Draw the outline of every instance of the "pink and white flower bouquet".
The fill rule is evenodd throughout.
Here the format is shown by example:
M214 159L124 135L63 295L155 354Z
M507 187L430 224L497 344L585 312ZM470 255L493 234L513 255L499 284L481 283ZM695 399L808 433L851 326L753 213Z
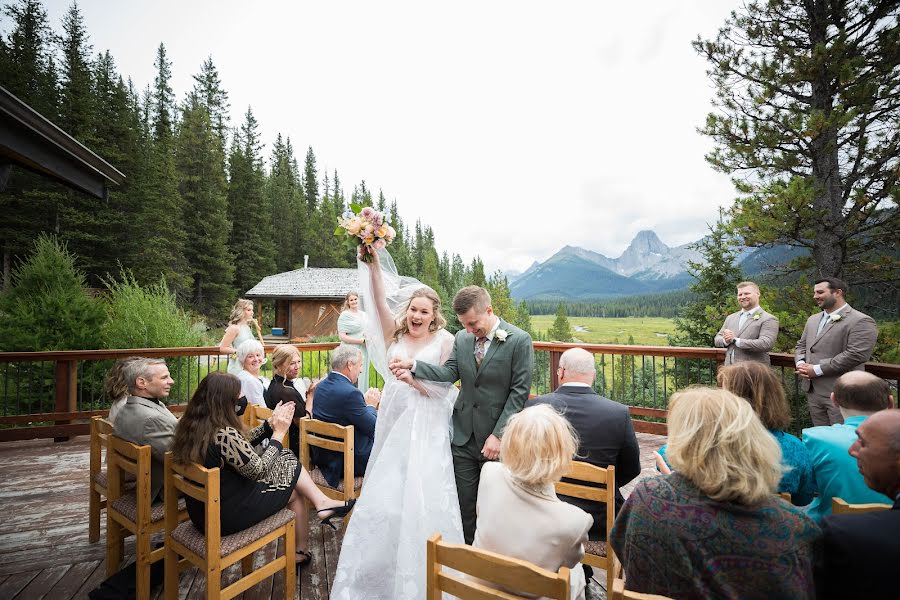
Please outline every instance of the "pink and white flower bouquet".
M335 235L342 236L346 234L346 238L357 251L360 259L366 262L371 262L371 253L376 250L384 248L394 240L396 232L389 223L384 214L370 207L362 207L356 204L350 204L350 210L338 218L338 226L335 231Z

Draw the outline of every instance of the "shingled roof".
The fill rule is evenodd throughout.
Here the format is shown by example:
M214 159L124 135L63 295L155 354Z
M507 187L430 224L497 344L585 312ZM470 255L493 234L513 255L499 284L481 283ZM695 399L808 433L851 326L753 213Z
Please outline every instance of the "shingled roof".
M333 268L319 268L309 267L267 276L244 295L249 298L297 298L320 299L343 299L348 292L357 288L357 269Z

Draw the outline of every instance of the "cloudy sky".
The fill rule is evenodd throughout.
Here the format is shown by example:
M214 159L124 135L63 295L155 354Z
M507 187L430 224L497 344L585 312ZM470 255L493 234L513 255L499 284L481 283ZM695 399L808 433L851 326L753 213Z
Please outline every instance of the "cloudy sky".
M205 58L211 54L232 102L232 125L238 125L249 105L260 123L267 158L277 132L291 137L300 161L307 145L314 147L320 171L337 169L348 193L359 180L397 202L405 223L419 218L434 228L439 249L483 258L488 269L522 269L570 243L616 258L640 229L654 229L669 246L699 239L720 205L729 204L735 193L727 176L713 171L702 158L712 145L695 131L711 108L712 89L705 74L706 64L689 45L696 36L712 37L738 0L652 0L629 3L594 0L579 2L466 0L449 3L386 0L353 2L130 0L126 1L80 0L94 52L110 49L120 71L141 88L153 82L155 47L165 42L174 70L173 87L181 100ZM45 0L52 24L56 30L70 0Z

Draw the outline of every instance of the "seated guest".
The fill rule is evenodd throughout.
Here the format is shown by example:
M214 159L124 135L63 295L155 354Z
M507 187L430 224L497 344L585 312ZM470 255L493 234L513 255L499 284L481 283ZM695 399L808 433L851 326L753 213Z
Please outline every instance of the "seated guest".
M579 565L592 523L592 517L580 508L562 501L556 496L554 485L569 468L578 443L571 425L549 405L527 407L510 418L501 439L500 462L486 462L481 471L476 508L477 520L473 546L528 561L554 573L563 565L571 569L571 598L584 599L584 572Z
M316 387L313 409L313 418L343 426L354 425L354 474L358 477L364 475L373 444L377 414L376 410L380 399L380 391L372 387L364 394L356 388L356 383L363 365L363 356L356 346L339 346L331 355L331 371L328 377L319 382ZM341 454L333 451L313 448L313 460L320 469L327 482L333 487L337 486L343 478L343 458Z
M260 375L260 370L264 360L264 348L257 340L251 339L241 343L237 350L237 359L242 369L236 374L241 383L241 396L246 398L248 403L266 407L264 396L265 390L269 384L269 380Z
M275 373L271 382L264 392L265 403L270 409L274 409L280 402L284 404L294 403L295 411L289 431L289 437L290 449L299 457L299 420L306 415L306 399L301 391L307 389L302 379L298 377L301 366L301 360L299 352L294 346L287 344L282 344L277 346L272 354L272 362Z
M114 424L119 411L126 401L129 394L128 384L125 378L125 368L131 361L138 360L138 357L129 357L116 361L108 373L104 382L103 392L103 396L106 401L110 403L110 408L108 416L108 422Z
M720 387L748 401L766 428L778 442L781 448L784 471L777 491L791 494L791 500L794 505L805 506L814 498L815 486L809 454L801 441L796 437L783 431L789 426L791 419L790 407L780 380L776 374L765 364L754 362L740 362L720 369L716 380ZM665 458L667 447L663 446L658 453Z
M163 468L165 453L170 450L173 442L177 419L163 403L174 383L163 359L139 358L130 362L125 368L124 375L130 394L116 415L113 430L115 435L137 445L150 445L152 454L151 471L151 502L162 497L164 474Z
M813 596L813 556L821 531L802 509L785 503L774 493L782 475L780 446L762 424L748 402L723 389L693 388L673 394L668 412L669 460L675 470L669 474L639 481L621 509L611 534L611 544L623 565L627 589L682 599L735 598L807 598Z
M817 589L819 598L866 598L871 600L897 598L896 560L900 557L900 409L887 409L874 414L857 428L858 437L848 452L856 459L867 486L893 499L893 510L847 515L829 515L822 520L823 540L822 562L817 567Z
M555 392L526 400L525 407L547 403L566 418L573 428L579 440L576 459L604 468L614 465L616 478L616 509L620 508L624 501L618 489L634 479L641 472L640 453L628 407L598 395L591 387L596 375L594 356L582 348L572 348L562 354L559 363L558 375L560 384ZM593 526L590 532L590 540L606 540L605 506L600 503L560 495L559 498L588 512L593 517Z
M246 433L234 408L241 392L240 382L234 375L214 372L203 379L191 399L177 428L172 452L175 462L181 464L198 463L207 468L220 468L220 526L222 535L229 535L248 528L286 507L295 513L296 559L298 567L311 561L308 540L309 521L304 497L312 503L323 523L330 524L331 518L344 516L349 512L355 501L345 503L327 498L319 489L291 452L283 449L279 441L287 433L295 408L291 403L277 405L271 418ZM205 511L203 503L187 497L187 513L198 530L205 531ZM270 440L260 455L253 448L264 439Z
M802 433L804 443L810 455L818 496L812 501L807 510L816 521L831 513L832 497L838 497L850 503L892 503L891 499L869 488L857 468L856 460L847 453L857 439L856 429L874 413L892 406L893 401L887 382L865 371L849 371L836 380L831 396L832 401L842 414L845 422L827 426L820 426L804 429Z

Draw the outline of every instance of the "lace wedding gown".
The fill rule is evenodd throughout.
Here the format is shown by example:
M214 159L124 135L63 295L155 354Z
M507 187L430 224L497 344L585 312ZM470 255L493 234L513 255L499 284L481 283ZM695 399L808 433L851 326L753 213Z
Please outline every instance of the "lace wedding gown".
M463 543L463 534L450 446L450 418L457 391L455 387L425 383L428 395L388 375L378 413L373 450L370 456L361 495L354 510L344 537L331 596L332 600L419 600L425 597L425 572L426 540L436 532L440 532L445 540L452 543ZM388 349L387 357L413 358L435 364L446 360L452 348L453 336L441 329L413 357L408 351L403 337Z

